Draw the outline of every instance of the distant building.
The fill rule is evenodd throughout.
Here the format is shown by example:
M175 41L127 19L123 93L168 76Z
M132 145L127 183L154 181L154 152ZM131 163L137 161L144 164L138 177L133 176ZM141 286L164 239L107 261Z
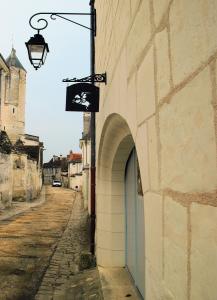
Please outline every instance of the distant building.
M68 176L69 188L81 191L82 187L82 154L80 153L73 153L71 150L69 155L67 155L68 165Z
M43 182L45 185L52 184L53 179L61 180L62 182L62 175L65 175L68 179L68 165L67 158L62 156L62 155L59 156L53 155L52 159L48 162L43 164Z
M66 157L54 155L52 159L48 162L43 164L43 180L45 185L50 185L54 179L60 180L61 181L63 186L66 187L74 189L81 189L82 183L82 154L80 153L73 153L71 150L70 152Z

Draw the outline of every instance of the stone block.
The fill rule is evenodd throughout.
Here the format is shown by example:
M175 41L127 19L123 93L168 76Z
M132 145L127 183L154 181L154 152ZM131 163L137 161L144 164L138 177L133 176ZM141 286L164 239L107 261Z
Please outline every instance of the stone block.
M192 1L184 0L179 0L177 1L173 1L170 12L170 30L172 65L174 83L176 84L180 82L205 62L207 61L210 56L216 53L217 43L216 35L212 33L216 32L217 22L217 1L191 0Z
M136 139L136 143L135 143L138 159L142 183L143 193L150 189L149 167L148 147L147 125L145 122L143 125L138 128Z
M100 194L98 195L97 196L97 213L105 213L118 214L122 214L124 211L124 197L122 194L121 196L107 195Z
M154 71L154 67L153 48L151 48L141 64L137 74L137 88L136 86L137 92L137 119L138 125L153 114L155 113L155 88Z
M204 299L209 300L216 299L217 291L216 283L217 273L217 240L216 236L217 228L217 208L212 206L198 205L200 204L193 203L191 209L191 240L192 238L191 247L191 299L204 300Z
M112 8L112 14L114 18L117 12L119 1L117 0L112 0L112 4L111 2Z
M158 148L158 143L157 138L158 140L156 125L156 117L154 117L147 121L148 125L148 142L149 156L149 160L150 180L150 184L151 190L159 191L159 158L160 152Z
M131 7L130 5L131 11L131 18L133 18L139 7L139 5L141 2L141 0L130 0L130 3Z
M155 40L156 46L156 54L157 74L157 89L158 101L167 95L170 90L170 66L169 53L168 36L167 29L164 29L164 30L156 34Z
M98 188L98 192L102 194L108 194L110 190L110 181L108 180L104 180L100 179L99 187ZM106 173L107 172L107 168L104 168L104 172Z
M115 250L120 251L120 250L124 251L125 249L125 236L124 232L118 232L104 231L98 230L97 237L97 244L100 248L109 250Z
M164 104L160 112L160 131L162 172L161 177L161 188L169 188L184 192L208 191L216 188L217 177L216 162L216 143L214 123L214 117L213 108L211 104L212 98L212 94L209 69L207 68L185 86L185 87L174 95L169 104Z
M112 181L121 181L119 182L124 181L124 174L123 170L113 170L112 173Z
M111 217L111 229L109 229L113 232L124 232L125 230L125 216L122 212L122 214L112 214Z
M146 259L145 266L145 271L146 269L145 276L145 299L158 300L167 300L169 299L162 298L162 274L160 273L158 273L154 270L153 269L151 263L147 260Z
M111 196L111 213L115 213L120 214L124 213L125 209L125 200L123 196Z
M120 94L120 83L119 72L115 72L114 76L110 85L109 90L108 96L105 98L103 110L104 110L106 115L108 116L113 113L119 113L121 108L121 104L120 103L121 99Z
M97 246L103 249L107 249L107 250L111 249L111 238L110 240L111 233L110 231L100 230L98 228L97 233Z
M153 272L154 272L156 277L162 278L162 268L163 260L162 262L163 248L163 231L162 208L162 196L152 193L147 192L144 196L144 204L145 236L145 255L146 259L149 263Z
M124 251L115 251L104 249L101 248L97 246L97 263L99 266L108 267L124 267L125 265L125 256Z
M125 102L128 96L128 86L127 75L128 77L127 68L126 49L126 47L124 47L121 54L118 66L118 71L119 83L119 88L120 94L119 92L120 102L120 109L122 109L126 104ZM136 95L134 93L134 99L136 99ZM133 100L132 102L134 102Z
M128 83L127 88L127 98L122 98L121 101L120 105L121 109L121 113L125 119L127 123L130 128L133 137L137 136L136 135L137 125L137 118L136 99L136 82L135 77L134 75Z
M113 21L114 21L112 25L115 26L112 28L115 28L115 36L117 43L117 52L119 53L124 41L128 35L129 31L130 21L131 23L130 14L130 1L120 0L118 2L118 6L117 8L115 17Z
M155 25L158 26L164 15L167 13L171 0L153 0L154 13Z
M114 196L119 196L124 195L124 189L125 187L123 179L122 181L112 181L111 184L111 195Z
M97 214L100 213L106 213L110 212L111 208L110 201L110 195L102 194L97 192L97 197L96 201L97 199L96 206Z
M111 215L107 213L97 213L97 220L96 225L97 229L106 231L110 231L111 229Z
M129 72L136 66L139 62L140 57L146 46L150 38L151 34L150 13L149 1L142 1L142 3L138 12L135 16L135 19L133 20L133 24L127 38L127 64ZM126 1L124 3L128 2L130 1Z
M170 292L174 297L173 299L180 300L187 299L187 236L188 232L187 223L187 208L182 206L169 197L166 197L164 207L164 271L165 289L164 294Z
M125 219L123 214L113 213L115 214L105 213L98 213L97 218L97 229L112 232L124 232L125 226Z

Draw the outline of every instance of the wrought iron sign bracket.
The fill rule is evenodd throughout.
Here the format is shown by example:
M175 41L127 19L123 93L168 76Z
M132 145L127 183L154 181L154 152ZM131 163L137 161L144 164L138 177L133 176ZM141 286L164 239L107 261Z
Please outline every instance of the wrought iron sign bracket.
M34 29L38 31L38 35L40 31L45 29L48 25L48 21L44 18L46 17L39 17L42 16L49 16L51 20L56 20L57 17L65 20L94 32L95 37L96 35L96 11L95 8L93 13L74 13L54 12L43 12L37 13L33 15L32 16L29 21L30 26ZM91 28L67 18L67 16L92 16L94 17L94 21L93 28ZM39 23L42 25L36 24L38 25L36 26L33 25L34 21L36 21ZM44 26L43 23L41 23L39 22L44 22Z
M62 80L62 82L78 82L79 84L79 82L83 83L81 82L99 83L103 83L107 84L107 78L106 73L101 73L103 74L96 74L85 77L80 79L74 78L71 79L67 78Z

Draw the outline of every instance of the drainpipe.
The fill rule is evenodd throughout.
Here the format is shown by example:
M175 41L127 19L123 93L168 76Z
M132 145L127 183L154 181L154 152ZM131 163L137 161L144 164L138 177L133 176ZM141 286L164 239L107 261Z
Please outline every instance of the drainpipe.
M91 197L90 218L90 252L95 255L95 221L96 217L95 210L95 198L96 166L96 155L95 138L96 140L95 133L95 112L91 112L91 122L90 126L91 144ZM90 4L91 19L91 23L90 25L92 30L90 32L90 61L91 75L95 75L95 33L93 29L95 28L95 17L96 19L94 4L95 0L90 0L89 6ZM91 83L94 84L94 78Z

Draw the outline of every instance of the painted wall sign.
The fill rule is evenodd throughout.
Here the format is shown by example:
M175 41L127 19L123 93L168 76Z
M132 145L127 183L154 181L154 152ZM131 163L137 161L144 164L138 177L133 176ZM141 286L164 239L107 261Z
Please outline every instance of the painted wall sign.
M94 112L98 112L99 110L99 88L91 84L87 83L78 83L67 87L66 98L66 111L75 111Z

